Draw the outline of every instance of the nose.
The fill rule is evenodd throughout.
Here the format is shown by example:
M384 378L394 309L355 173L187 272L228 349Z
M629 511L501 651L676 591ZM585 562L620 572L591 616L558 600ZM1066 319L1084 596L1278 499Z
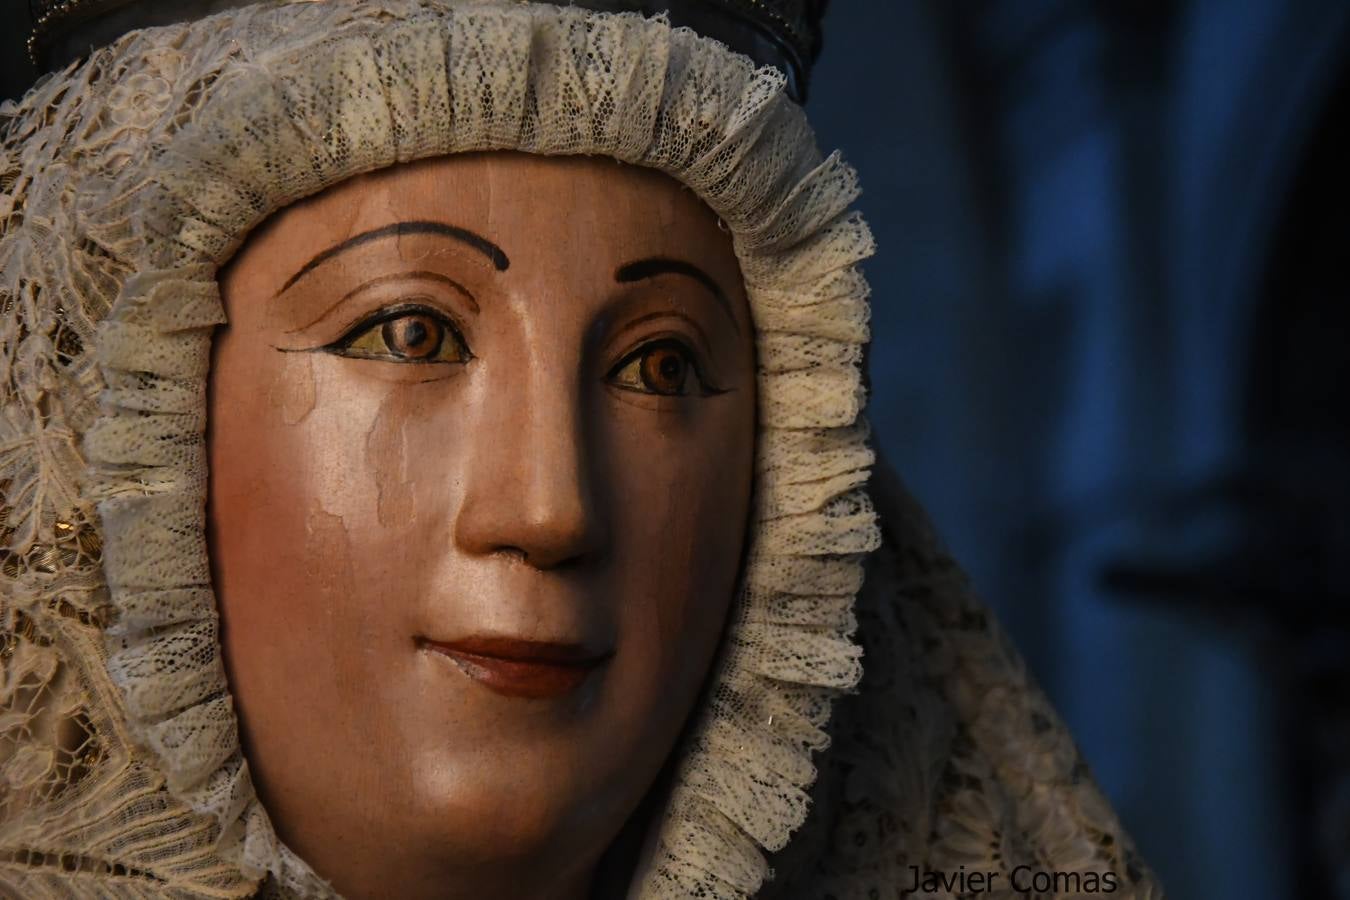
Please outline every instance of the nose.
M593 483L594 460L588 450L586 400L580 378L538 359L514 372L500 368L484 372L478 435L471 443L476 447L463 472L465 491L455 523L454 537L461 550L473 556L514 555L539 570L581 565L602 555L608 537L607 523Z

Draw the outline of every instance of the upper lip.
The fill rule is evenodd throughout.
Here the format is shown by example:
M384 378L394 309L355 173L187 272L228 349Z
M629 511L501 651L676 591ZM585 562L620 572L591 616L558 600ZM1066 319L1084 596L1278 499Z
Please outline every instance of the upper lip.
M442 641L422 637L418 639L419 645L442 652L515 662L563 666L594 666L608 660L613 654L613 650L598 650L579 643L540 641L493 635L477 635Z

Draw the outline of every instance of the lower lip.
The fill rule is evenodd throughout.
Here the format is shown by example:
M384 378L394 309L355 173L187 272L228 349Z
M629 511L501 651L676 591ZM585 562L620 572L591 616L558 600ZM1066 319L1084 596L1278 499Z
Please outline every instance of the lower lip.
M599 659L575 662L558 662L494 657L435 644L427 643L424 647L449 658L464 674L496 693L511 697L540 699L560 697L576 690L604 661Z

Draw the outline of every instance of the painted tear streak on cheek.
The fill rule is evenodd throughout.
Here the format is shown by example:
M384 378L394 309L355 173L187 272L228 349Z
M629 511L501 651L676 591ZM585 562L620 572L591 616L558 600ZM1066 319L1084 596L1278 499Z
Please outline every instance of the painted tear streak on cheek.
M314 370L314 360L307 354L287 354L292 358L287 360L282 376L274 380L268 388L267 397L268 403L279 412L282 422L287 426L295 426L304 422L317 404L317 388Z
M350 594L354 582L353 549L350 535L343 517L312 508L305 517L306 545L312 549L304 555L306 581L312 588L311 601L318 600L321 608L330 616L344 614L344 598Z
M311 587L305 598L304 613L310 621L296 624L317 634L309 640L318 643L328 656L328 669L332 676L332 690L338 701L332 705L339 715L350 718L349 726L354 729L361 728L360 711L368 708L366 703L371 677L379 669L371 654L376 648L366 641L358 644L365 653L354 655L350 636L370 633L369 612L360 606L361 593L356 568L356 551L347 525L342 517L315 510L306 515L307 543L315 550L307 556L307 577Z
M391 391L384 399L366 437L365 446L366 476L374 480L377 496L377 520L381 526L414 522L417 518L414 485L410 477L407 426L413 413L405 391Z

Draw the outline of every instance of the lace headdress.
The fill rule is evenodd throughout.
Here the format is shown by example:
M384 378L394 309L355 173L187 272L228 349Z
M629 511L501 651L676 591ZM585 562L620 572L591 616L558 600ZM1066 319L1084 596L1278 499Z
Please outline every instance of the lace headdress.
M0 113L0 735L0 895L30 898L332 896L327 885L278 839L249 778L222 661L204 536L206 388L212 331L224 321L215 274L253 228L278 209L358 174L429 156L502 148L542 154L601 154L668 173L695 191L731 229L756 328L760 407L752 545L722 654L683 744L651 859L630 891L634 897L888 897L911 882L910 867L1012 873L1016 867L1114 878L1118 897L1157 894L1055 716L898 486L872 485L881 508L880 527L866 487L875 458L868 446L859 369L867 328L867 287L856 265L874 249L867 228L851 209L857 179L837 155L822 156L783 75L664 19L501 0L329 0L239 8L193 23L135 31L47 79Z

